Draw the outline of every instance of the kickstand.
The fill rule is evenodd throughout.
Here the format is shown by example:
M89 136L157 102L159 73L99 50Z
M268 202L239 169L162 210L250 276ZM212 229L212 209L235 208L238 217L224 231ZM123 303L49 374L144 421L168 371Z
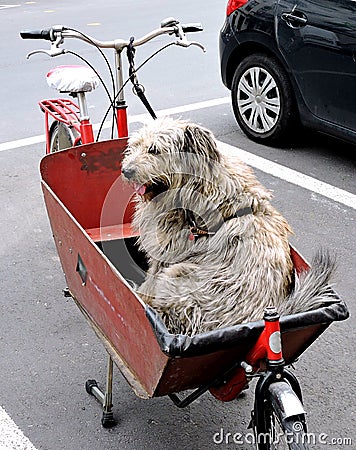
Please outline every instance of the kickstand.
M103 411L101 422L104 428L110 428L117 424L114 419L112 409L112 395L113 373L113 360L109 354L108 361L107 369L106 388L105 393L98 387L98 383L94 380L87 380L86 385L86 390L89 394L94 396L99 402L102 405Z

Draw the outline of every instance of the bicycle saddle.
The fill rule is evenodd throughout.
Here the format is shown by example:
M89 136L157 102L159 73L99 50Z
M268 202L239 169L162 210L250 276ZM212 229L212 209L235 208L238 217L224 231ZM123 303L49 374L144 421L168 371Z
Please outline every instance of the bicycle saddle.
M93 90L98 86L99 82L98 76L95 73L91 68L85 66L66 65L62 66L58 66L50 70L47 74L46 78L49 86L63 93L70 93L89 92Z

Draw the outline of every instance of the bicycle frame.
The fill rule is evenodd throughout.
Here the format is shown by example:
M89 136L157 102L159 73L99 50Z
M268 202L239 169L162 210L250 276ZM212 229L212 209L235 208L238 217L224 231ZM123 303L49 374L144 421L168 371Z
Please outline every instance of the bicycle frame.
M205 392L209 390L212 395L219 400L226 402L234 400L242 391L248 385L249 379L256 376L260 377L259 385L261 385L260 392L266 390L272 382L279 381L288 381L294 389L298 399L302 402L302 396L300 387L298 381L290 372L285 369L285 364L282 353L279 316L275 308L271 308L270 311L266 310L264 318L265 326L259 338L248 354L245 361L238 361L221 377L198 389L184 399L180 399L175 393L169 395L177 407L184 408ZM260 396L256 404L257 410L263 410L263 406L264 396ZM261 361L266 361L266 370L259 372L259 368ZM298 413L302 412L298 408Z

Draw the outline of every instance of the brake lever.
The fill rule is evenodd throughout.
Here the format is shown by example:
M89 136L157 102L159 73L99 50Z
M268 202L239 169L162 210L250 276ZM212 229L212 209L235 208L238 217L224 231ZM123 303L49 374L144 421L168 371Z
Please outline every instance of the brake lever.
M201 43L193 41L194 42L189 42L189 46L196 46L200 48L204 53L206 53L206 49Z
M191 46L196 46L200 48L204 53L206 52L206 48L201 44L198 42L193 41L191 42L185 39L184 40L180 40L176 41L176 45L181 46L187 48Z
M60 56L58 55L65 54L67 50L56 47L55 48L48 50L41 49L37 50L35 50L27 54L26 58L28 59L35 54L39 53L43 53L51 57Z
M180 39L176 42L177 45L182 46L186 48L192 46L192 45L197 46L205 53L206 51L205 47L201 44L197 42L192 42L188 41L184 32L181 24L177 22L176 26L176 30L175 32L176 36Z
M40 50L35 50L29 53L26 58L28 59L33 55L39 53L44 53L51 57L59 56L60 55L66 53L66 50L64 49L59 48L59 45L63 43L63 38L61 33L64 29L64 27L62 26L56 26L52 28L52 36L54 32L60 32L57 37L53 36L53 39L51 39L51 46L50 50L38 49Z

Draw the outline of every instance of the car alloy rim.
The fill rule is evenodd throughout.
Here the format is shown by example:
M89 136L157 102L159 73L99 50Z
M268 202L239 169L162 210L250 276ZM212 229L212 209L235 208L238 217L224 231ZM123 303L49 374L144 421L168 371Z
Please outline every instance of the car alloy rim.
M281 105L279 90L274 78L264 69L260 67L251 67L243 73L238 83L237 92L237 103L240 114L243 120L250 129L255 132L261 134L270 131L276 124L280 115Z

